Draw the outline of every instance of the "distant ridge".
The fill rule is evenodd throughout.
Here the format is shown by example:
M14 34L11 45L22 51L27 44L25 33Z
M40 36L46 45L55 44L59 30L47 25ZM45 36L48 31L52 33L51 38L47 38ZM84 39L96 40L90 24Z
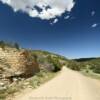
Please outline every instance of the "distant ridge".
M98 56L98 58L94 57L92 58L85 58L73 59L74 60L78 62L82 62L89 61L97 59L100 59Z

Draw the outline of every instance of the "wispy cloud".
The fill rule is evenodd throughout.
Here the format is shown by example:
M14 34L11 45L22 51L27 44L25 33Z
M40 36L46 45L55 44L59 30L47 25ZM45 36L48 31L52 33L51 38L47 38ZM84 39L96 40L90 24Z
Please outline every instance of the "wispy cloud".
M1 2L8 5L12 7L15 12L20 11L21 11L28 14L29 16L34 18L35 17L45 20L49 20L58 17L56 16L60 16L67 11L70 12L71 12L72 8L73 8L75 3L74 0L0 0ZM38 8L41 10L36 9Z
M53 23L57 23L58 21L57 17L56 19L54 19Z
M68 14L65 18L64 16L64 19L69 19L70 17Z
M52 25L58 22L58 19L56 18L52 21L54 22L49 23Z
M92 11L91 14L91 16L94 16L96 12L94 11Z
M94 28L98 26L97 22L96 24L95 22L94 25L93 23L91 27Z

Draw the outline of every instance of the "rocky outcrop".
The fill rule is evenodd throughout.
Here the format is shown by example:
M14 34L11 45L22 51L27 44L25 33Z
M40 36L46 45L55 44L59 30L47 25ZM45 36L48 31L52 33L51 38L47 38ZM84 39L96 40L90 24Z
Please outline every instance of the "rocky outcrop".
M24 78L32 76L36 73L39 72L39 66L36 60L36 58L35 60L33 56L31 56L31 55L28 51L24 50L21 50L19 51L13 48L14 49L10 48L5 49L7 50L2 50L0 47L0 78L3 79L11 79L17 77L15 78L20 77L24 77Z

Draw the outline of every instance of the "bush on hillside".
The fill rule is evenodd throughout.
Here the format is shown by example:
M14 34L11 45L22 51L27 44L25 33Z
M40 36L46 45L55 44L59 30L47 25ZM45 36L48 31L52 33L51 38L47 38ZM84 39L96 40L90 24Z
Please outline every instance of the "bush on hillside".
M93 72L100 74L100 65L95 65L93 69Z
M79 63L75 61L69 61L68 65L67 66L73 70L80 71L81 68Z
M61 65L58 58L56 57L47 56L49 57L47 58L49 63L52 63L53 67L53 71L56 72L61 70Z
M18 43L7 42L5 41L0 41L0 46L4 51L5 49L5 47L16 48L18 51L20 48Z

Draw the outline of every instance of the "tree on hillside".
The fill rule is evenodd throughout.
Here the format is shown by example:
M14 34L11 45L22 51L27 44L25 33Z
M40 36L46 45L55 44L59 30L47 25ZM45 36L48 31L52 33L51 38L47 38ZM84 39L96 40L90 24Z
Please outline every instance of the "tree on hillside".
M5 49L5 42L4 41L0 41L0 46L4 51Z
M14 46L18 51L20 48L18 43L15 43Z

